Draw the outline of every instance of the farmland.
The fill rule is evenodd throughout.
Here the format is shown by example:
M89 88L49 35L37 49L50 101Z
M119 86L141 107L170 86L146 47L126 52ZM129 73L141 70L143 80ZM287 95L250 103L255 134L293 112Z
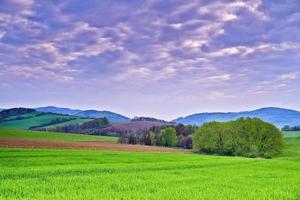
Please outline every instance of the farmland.
M31 127L36 126L40 126L44 124L46 125L41 127L45 127L43 128L50 127L50 126L45 124L47 124L52 122L50 121L57 119L57 118L64 119L67 121L60 123L54 125L65 125L72 124L76 123L81 124L88 121L91 121L92 119L83 118L65 115L49 113L47 113L31 112L25 114L9 117L4 120L6 121L0 122L0 128L11 129L28 129Z
M211 156L189 153L164 153L103 151L79 150L24 149L4 148L0 149L0 199L300 199L300 137L285 138L286 147L282 155L272 159L255 159L232 157Z
M19 130L12 130L0 129L0 139L3 138L25 139L38 140L59 141L116 141L118 137L104 136L95 136L79 134L75 134L67 133L69 134L64 133L60 133L44 132L39 131Z

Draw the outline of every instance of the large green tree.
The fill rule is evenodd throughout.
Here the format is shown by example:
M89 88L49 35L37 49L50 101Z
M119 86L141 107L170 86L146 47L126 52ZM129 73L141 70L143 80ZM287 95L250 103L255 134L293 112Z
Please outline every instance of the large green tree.
M273 125L256 118L241 118L237 120L230 122L212 122L205 124L197 130L193 136L193 147L196 151L201 152L212 154L227 155L235 155L249 157L271 157L277 154L281 151L283 144L283 138L281 132Z

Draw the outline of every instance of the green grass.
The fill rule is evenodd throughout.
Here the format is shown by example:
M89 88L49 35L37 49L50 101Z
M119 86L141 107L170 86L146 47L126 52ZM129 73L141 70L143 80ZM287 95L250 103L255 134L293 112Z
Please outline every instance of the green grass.
M300 137L300 131L283 131L284 137L287 138L296 137Z
M56 199L165 199L238 199L264 200L273 199L295 200L300 199L300 137L290 137L285 139L285 149L283 154L273 159L255 159L235 157L212 156L188 153L144 153L105 151L77 150L17 149L10 149L6 148L0 149L0 199L45 199L49 200Z
M55 119L56 118L68 118L72 117L73 119L73 116L63 115L55 114L51 114L51 113L38 116L36 116L34 115L38 113L28 113L30 114L20 115L22 117L27 116L31 116L33 117L19 120L15 120L5 121L0 123L0 128L13 129L28 129L33 126L37 126L43 124L51 122L51 120ZM70 121L57 124L55 125L64 125L77 123L81 124L85 122L89 121L92 119L87 119L77 118L75 119ZM15 116L13 118L9 118L9 119L13 119L16 117Z
M21 149L0 149L0 199L165 199L274 199L300 199L300 162L276 159L272 160L209 156L194 154L166 153L138 153L99 151L53 150Z
M0 129L0 138L14 138L25 139L44 140L65 141L117 141L117 137L103 136L95 136L79 134L63 133L43 132L38 131L20 130L14 130Z

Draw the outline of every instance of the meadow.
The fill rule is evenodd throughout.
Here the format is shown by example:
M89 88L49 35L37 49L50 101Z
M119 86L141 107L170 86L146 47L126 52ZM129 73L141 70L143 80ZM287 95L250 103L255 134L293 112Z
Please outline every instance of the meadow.
M22 130L17 130L9 129L11 130L4 129L0 129L0 139L3 138L7 139L8 138L25 139L38 140L59 141L117 141L118 137L106 136L97 136L78 134L65 133L47 132L38 131Z
M300 199L300 136L298 137L290 137L285 139L286 147L282 155L272 159L256 159L233 157L212 156L189 153L148 153L107 151L75 150L25 149L14 149L4 148L0 149L0 199Z
M42 113L34 112L30 112L32 113L27 113L22 115L14 116L6 118L5 121L1 122L0 124L0 128L11 129L28 129L33 126L38 126L44 124L50 123L53 120L57 118L61 118L70 119L70 116L50 113L45 113L41 115L40 114ZM74 119L54 125L65 125L77 123L81 124L92 120L88 119L76 117L72 116ZM52 125L48 126L44 126L45 128L52 127ZM20 119L16 118L18 117L22 118Z

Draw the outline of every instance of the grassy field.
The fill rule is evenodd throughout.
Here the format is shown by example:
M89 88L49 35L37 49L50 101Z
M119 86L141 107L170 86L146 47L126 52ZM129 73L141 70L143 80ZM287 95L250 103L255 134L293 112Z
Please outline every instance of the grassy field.
M56 118L69 118L72 116L54 114L48 113L50 114L36 115L39 113L35 112L31 112L33 113L29 113L22 115L18 116L21 117L28 117L30 118L20 119L14 119L16 118L15 116L5 119L10 121L5 121L0 123L0 128L13 129L28 129L33 126L37 126L43 124L48 123L52 120ZM76 117L75 118L77 118L66 122L65 122L57 124L55 125L63 125L72 124L76 123L81 124L85 122L92 120L90 119L84 119ZM74 118L73 116L71 117Z
M283 133L285 138L300 137L300 131L283 131Z
M61 141L117 141L118 137L102 136L95 136L79 134L63 133L43 132L38 131L20 130L12 130L0 129L0 139L3 138L12 138L27 139L40 140Z
M273 159L255 159L232 157L210 156L188 153L143 153L98 151L20 149L0 149L0 199L240 199L300 199L300 137L285 138L286 148L282 155Z

